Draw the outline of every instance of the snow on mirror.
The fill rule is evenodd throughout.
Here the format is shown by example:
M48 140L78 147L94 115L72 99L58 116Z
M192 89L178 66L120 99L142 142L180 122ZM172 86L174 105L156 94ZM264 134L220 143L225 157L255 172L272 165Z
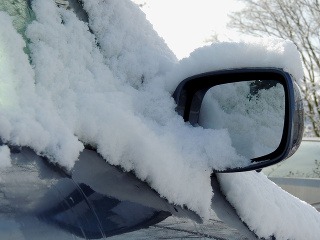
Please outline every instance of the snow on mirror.
M238 153L251 159L263 156L274 152L278 147L281 141L284 126L285 108L285 92L282 84L275 80L254 80L250 81L246 81L223 84L212 87L207 91L203 99L199 115L199 125L205 128L216 129L223 129L227 130L232 140L233 147L235 147Z

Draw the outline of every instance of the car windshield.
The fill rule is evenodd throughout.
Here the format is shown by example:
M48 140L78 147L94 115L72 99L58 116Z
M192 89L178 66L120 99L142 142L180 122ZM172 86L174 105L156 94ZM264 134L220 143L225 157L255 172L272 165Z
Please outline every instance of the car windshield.
M11 16L13 17L13 24L14 26L17 30L25 39L26 41L25 33L27 25L33 20L35 19L35 16L33 12L30 7L30 1L26 0L0 0L0 11L2 11L6 12Z

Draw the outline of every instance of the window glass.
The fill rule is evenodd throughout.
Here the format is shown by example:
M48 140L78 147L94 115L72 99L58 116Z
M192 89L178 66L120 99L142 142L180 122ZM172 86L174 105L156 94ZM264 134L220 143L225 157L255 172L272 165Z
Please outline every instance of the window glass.
M0 0L0 11L4 11L8 13L9 15L13 17L13 23L18 32L24 36L25 31L28 23L29 23L34 19L34 15L32 11L29 6L30 4L28 0Z

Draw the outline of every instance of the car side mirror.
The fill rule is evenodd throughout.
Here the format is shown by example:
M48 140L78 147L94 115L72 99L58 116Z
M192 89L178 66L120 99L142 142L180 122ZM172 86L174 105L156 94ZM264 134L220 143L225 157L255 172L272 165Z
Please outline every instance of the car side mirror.
M300 91L288 73L280 69L272 68L247 68L243 69L235 69L209 72L193 76L186 79L179 84L173 95L177 105L176 110L184 119L187 122L194 126L200 126L206 129L223 129L229 132L232 143L238 154L247 158L252 159L250 165L239 168L232 168L221 171L214 170L214 172L233 172L246 171L258 169L275 164L293 154L300 144L302 137L304 127L303 120L303 106Z

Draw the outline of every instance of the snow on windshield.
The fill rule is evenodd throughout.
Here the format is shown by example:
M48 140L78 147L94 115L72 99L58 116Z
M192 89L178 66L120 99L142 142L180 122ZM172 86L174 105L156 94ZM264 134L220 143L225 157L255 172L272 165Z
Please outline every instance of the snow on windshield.
M233 148L232 134L225 129L206 129L202 127L194 127L184 121L175 111L175 103L171 96L177 85L186 77L204 72L229 68L254 67L274 67L283 68L298 80L302 78L303 73L298 52L291 42L274 39L266 39L259 42L245 43L221 43L201 48L192 53L189 58L178 61L163 41L152 28L138 6L129 1L109 0L84 1L84 7L89 16L89 25L94 35L90 32L87 24L79 20L72 11L59 8L50 0L33 0L33 8L36 19L27 28L28 48L30 52L30 60L24 51L26 44L14 28L7 13L0 12L0 82L0 134L2 141L19 146L29 146L52 161L70 170L86 144L96 147L98 152L111 164L120 166L127 171L133 171L139 179L146 181L161 195L173 203L186 206L206 219L210 214L212 191L210 182L211 168L222 169L246 165L251 160L242 153ZM6 155L6 149L2 148L2 155Z

